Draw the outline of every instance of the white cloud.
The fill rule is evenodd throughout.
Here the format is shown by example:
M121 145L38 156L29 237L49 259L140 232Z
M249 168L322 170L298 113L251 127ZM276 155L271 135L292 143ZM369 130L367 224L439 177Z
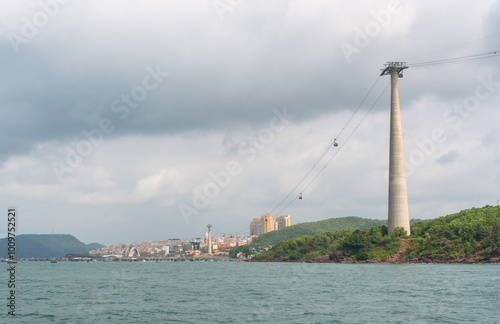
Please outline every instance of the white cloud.
M171 205L174 200L171 198L179 194L178 188L184 187L182 184L183 180L179 172L175 169L169 170L162 169L159 173L154 174L138 181L130 197L132 201L141 202L145 202L160 197L168 200L168 204Z

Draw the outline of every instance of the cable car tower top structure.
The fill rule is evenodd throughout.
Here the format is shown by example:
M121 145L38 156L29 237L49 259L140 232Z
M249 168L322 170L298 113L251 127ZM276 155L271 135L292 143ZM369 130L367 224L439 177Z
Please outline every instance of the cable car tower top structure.
M410 230L409 213L405 173L401 122L398 86L398 79L403 77L402 71L408 67L408 64L404 62L388 62L382 70L381 76L386 75L391 75L391 110L390 133L389 185L388 218L388 233L390 236L396 227L403 227L409 236Z
M403 76L402 72L403 70L408 68L408 63L404 62L386 62L388 63L384 64L385 68L381 70L383 72L379 75L381 76L386 75L390 75L391 73L396 72L398 76L398 77L402 78Z

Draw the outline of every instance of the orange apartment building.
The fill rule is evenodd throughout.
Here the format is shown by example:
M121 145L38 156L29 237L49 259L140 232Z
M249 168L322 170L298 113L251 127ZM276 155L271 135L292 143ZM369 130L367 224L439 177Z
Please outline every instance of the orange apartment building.
M269 214L266 214L259 218L253 218L250 225L250 235L260 235L266 233L284 228L290 226L290 215L284 215L280 216L275 219Z

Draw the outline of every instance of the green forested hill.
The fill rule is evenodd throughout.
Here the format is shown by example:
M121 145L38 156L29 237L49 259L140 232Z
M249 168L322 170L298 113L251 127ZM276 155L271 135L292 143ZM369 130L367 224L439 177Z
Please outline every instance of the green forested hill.
M103 245L96 243L86 244L80 241L71 235L65 234L57 234L53 235L45 234L40 235L36 234L22 234L16 236L16 258L56 258L63 257L67 254L74 253L87 253L91 250L96 249L103 246ZM0 241L0 256L4 258L8 258L7 251L7 238L2 238Z
M482 208L474 208L428 221L411 224L411 236L406 236L403 230L398 227L391 236L387 236L387 227L383 225L364 230L345 230L321 233L314 236L304 236L278 243L271 249L254 258L255 261L278 261L309 260L321 262L338 262L361 261L367 260L373 262L383 261L388 262L487 262L499 263L500 255L500 207L487 206Z
M345 230L366 229L374 226L385 225L387 224L387 220L377 220L351 216L349 217L333 218L315 222L301 223L284 228L280 230L263 234L252 240L252 245L273 245L286 240L301 236L308 235L312 236L323 232L330 231Z

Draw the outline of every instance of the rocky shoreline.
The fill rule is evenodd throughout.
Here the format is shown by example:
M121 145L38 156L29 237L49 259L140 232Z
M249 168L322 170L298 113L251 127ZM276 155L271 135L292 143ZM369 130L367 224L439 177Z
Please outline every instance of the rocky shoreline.
M311 259L301 260L303 259L286 261L278 260L253 260L251 259L246 262L275 262L298 263L362 263L385 264L500 264L500 259L498 258L472 259L459 258L450 260L442 260L434 259L422 256L423 257L408 259L410 260L400 260L394 261L370 259L366 260L355 260L350 257L345 256L337 259L330 259L329 255L323 255Z

